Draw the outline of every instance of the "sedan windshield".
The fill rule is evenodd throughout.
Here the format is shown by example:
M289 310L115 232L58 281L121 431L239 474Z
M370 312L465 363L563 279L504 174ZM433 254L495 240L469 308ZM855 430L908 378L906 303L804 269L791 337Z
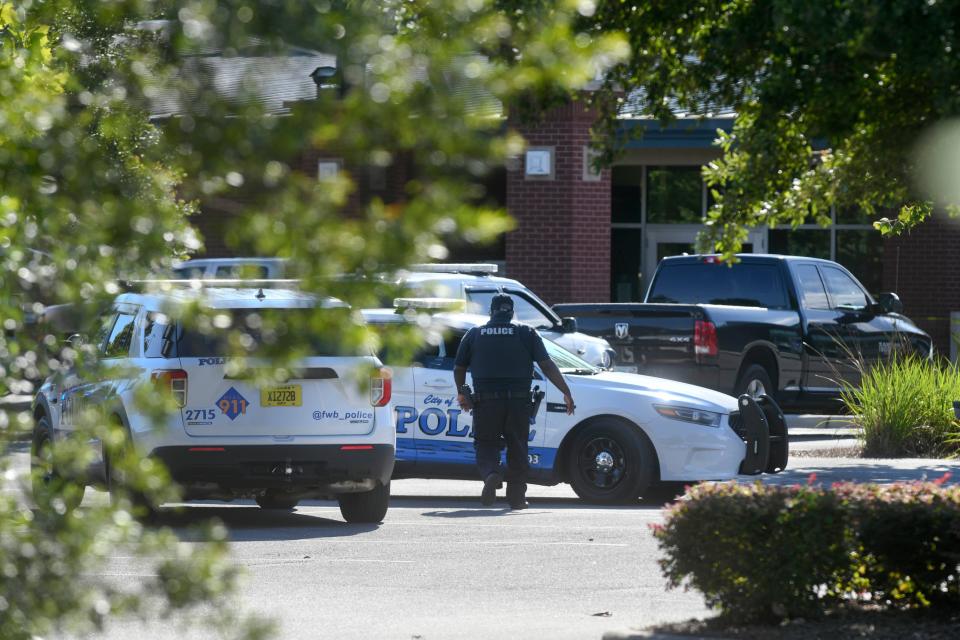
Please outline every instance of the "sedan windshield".
M582 375L592 375L598 373L599 370L577 356L549 340L545 339L543 341L549 356L555 363L562 373Z

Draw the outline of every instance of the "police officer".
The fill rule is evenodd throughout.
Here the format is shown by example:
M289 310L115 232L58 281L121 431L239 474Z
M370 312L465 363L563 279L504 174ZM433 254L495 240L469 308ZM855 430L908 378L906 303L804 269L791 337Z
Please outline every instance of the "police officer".
M567 414L573 414L574 404L570 391L556 364L550 359L540 337L535 330L525 325L512 323L514 308L513 300L508 295L498 294L493 297L490 309L490 321L483 326L470 329L460 343L455 360L454 377L458 390L458 403L464 411L473 410L474 444L478 469L484 484L480 502L486 506L492 505L504 478L500 463L500 451L505 440L507 451L507 498L511 509L527 508L525 497L528 466L528 442L532 404L530 390L533 373L533 362L537 362L545 375L563 394ZM476 388L474 394L465 383L468 368Z

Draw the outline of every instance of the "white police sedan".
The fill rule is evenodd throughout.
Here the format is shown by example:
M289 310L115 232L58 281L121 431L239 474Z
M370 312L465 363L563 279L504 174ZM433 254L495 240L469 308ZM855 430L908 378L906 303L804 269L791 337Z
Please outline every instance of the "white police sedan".
M730 479L739 474L775 473L785 468L788 457L786 431L781 411L771 399L734 398L715 391L670 380L597 369L549 340L543 343L566 378L576 403L576 414L567 416L561 393L535 368L534 389L544 393L532 416L529 447L530 483L551 485L566 481L582 499L602 503L626 502L684 482ZM393 398L396 415L397 458L393 477L477 479L470 416L458 407L453 376L454 359L459 342L468 329L486 322L487 317L461 313L438 313L432 317L421 347L410 366L393 365ZM413 312L399 313L392 309L363 310L368 325L381 332L417 316Z

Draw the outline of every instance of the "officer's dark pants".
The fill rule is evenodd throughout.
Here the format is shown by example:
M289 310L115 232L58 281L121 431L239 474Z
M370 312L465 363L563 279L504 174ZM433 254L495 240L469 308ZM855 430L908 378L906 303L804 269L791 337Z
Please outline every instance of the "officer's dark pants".
M502 473L500 466L500 452L505 442L507 450L507 469L504 476L508 484L507 491L507 500L519 500L525 497L528 463L528 447L530 408L530 399L526 397L518 397L489 399L481 397L476 400L473 412L474 443L477 465L482 480L492 473Z

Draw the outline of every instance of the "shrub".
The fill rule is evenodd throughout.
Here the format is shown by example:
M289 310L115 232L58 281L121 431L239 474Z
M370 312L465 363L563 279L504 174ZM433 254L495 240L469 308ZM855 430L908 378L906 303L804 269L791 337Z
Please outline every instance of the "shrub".
M863 372L860 388L847 387L842 394L848 412L858 417L864 443L864 455L870 457L939 457L957 454L960 450L960 426L954 414L952 402L960 399L960 373L954 365L935 363L912 355L879 364Z
M844 501L848 525L858 546L852 550L848 570L852 572L854 579L852 586L870 594L870 600L885 606L900 608L919 608L960 604L960 487L941 488L937 483L910 483L886 486L845 484L836 486L835 491Z
M919 608L957 603L960 556L960 487L944 488L932 482L888 486L839 484L830 489L809 486L775 487L730 484L698 485L669 510L666 522L653 528L665 557L659 562L671 588L683 586L701 591L708 605L719 609L723 616L735 622L767 622L786 618L816 616L844 602L869 601L887 607Z

